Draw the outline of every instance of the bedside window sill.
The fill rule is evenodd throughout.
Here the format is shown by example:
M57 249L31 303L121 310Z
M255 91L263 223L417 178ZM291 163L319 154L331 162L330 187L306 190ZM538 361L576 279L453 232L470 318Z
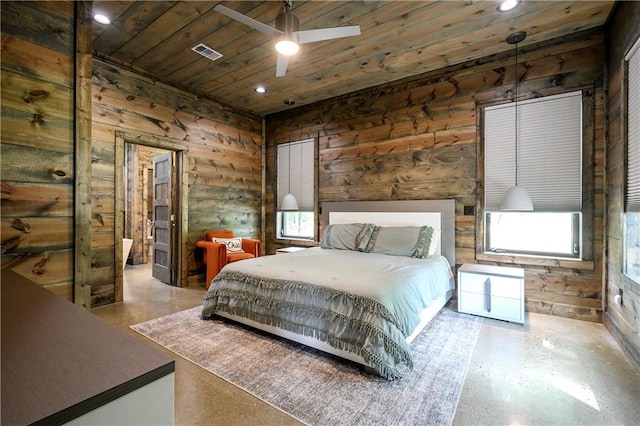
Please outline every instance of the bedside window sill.
M476 253L476 259L480 261L487 261L502 264L527 265L538 266L564 268L568 269L593 270L595 266L594 261L590 260L576 260L552 258L541 257L521 256L510 254L503 254L482 252L480 253Z

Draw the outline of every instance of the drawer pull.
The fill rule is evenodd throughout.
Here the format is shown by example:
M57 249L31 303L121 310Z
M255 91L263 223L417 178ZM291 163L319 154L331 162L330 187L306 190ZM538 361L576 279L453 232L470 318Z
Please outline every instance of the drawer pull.
M485 282L484 283L486 299L487 312L491 312L491 283L490 278L487 278Z

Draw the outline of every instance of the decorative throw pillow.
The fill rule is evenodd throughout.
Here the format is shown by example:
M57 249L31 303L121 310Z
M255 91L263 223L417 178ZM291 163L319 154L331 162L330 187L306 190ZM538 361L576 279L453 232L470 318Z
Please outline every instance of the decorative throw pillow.
M433 228L429 226L424 226L420 227L414 226L393 226L387 227L377 226L373 232L365 251L373 253L380 253L389 255L422 258L427 257L433 232Z
M354 223L350 224L340 224L328 225L324 230L320 242L320 247L328 249L336 249L360 251L365 251L367 245L375 227L373 224L361 223Z
M226 246L228 252L233 253L243 253L242 244L242 237L230 238L217 238L215 237L211 240L216 243L223 244Z
M439 250L441 237L440 236L440 231L434 229L432 233L431 240L430 245L429 243L427 254L426 252L425 256L431 256L435 255L438 250Z

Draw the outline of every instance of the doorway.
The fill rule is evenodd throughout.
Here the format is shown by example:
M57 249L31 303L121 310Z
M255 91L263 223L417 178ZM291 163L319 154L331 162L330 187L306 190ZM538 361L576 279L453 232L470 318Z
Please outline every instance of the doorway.
M147 271L154 277L167 284L180 287L186 284L184 266L184 249L186 226L183 220L186 216L187 202L183 186L185 181L183 165L187 154L173 143L160 141L156 138L150 141L119 132L116 136L116 188L116 241L123 241L122 247L116 246L116 259L121 261L122 267L116 277L116 294L122 295L124 269L129 265ZM127 252L127 244L130 248Z
M176 161L176 152L130 142L125 142L124 157L125 170L124 181L125 212L124 217L124 237L131 249L122 253L127 264L137 266L150 264L152 276L167 284L175 285L176 272L173 266L174 262L173 249L176 238L175 231L175 206L177 201L173 189L178 183L174 165Z

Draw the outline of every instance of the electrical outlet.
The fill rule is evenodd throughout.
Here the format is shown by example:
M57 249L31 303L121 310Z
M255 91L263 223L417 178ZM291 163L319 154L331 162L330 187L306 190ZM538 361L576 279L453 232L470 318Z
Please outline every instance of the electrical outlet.
M621 307L624 307L623 293L623 289L621 288L619 288L620 304Z

